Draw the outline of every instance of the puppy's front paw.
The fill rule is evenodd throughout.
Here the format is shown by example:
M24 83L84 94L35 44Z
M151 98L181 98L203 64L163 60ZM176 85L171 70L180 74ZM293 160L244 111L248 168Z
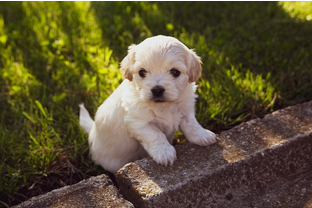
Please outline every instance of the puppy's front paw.
M216 142L216 135L212 132L208 130L204 129L202 129L200 130L192 135L193 136L187 139L190 141L190 142L200 146L207 146Z
M151 156L157 163L165 166L172 165L176 159L176 151L174 147L168 144L169 145L165 145L159 146L160 147L153 149L155 150L151 152Z

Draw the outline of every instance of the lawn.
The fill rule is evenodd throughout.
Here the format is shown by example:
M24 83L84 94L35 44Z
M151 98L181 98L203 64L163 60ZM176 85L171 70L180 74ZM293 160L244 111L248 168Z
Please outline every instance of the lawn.
M148 37L159 34L174 36L193 49L202 57L203 67L203 76L198 82L198 101L196 107L196 117L202 125L218 133L250 119L261 117L275 110L288 106L312 100L312 2L307 2L0 2L0 195L0 207L13 205L28 198L72 183L106 171L93 164L88 155L87 135L80 129L78 120L79 104L83 102L93 116L97 108L123 80L119 69L119 63L126 54L128 45L138 43Z

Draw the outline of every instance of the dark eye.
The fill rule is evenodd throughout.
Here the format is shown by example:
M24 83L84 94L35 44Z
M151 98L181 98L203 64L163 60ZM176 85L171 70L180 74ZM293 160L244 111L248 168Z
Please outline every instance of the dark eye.
M139 76L143 78L147 76L146 75L147 71L145 69L141 69L140 71L139 69Z
M170 70L171 75L176 78L180 76L181 72L178 70L174 68Z

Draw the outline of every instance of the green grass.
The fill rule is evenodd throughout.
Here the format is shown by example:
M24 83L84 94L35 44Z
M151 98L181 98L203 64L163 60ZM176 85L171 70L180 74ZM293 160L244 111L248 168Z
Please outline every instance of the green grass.
M78 125L78 104L83 102L93 115L97 108L123 80L117 65L126 54L128 45L138 43L148 37L159 34L175 36L189 47L194 48L203 61L203 76L198 82L198 100L195 112L200 123L216 132L222 131L249 119L259 117L283 107L312 100L312 37L312 2L142 2L0 2L0 161L0 206L9 206L33 196L67 184L75 183L82 179L105 171L93 164L88 155L87 137Z

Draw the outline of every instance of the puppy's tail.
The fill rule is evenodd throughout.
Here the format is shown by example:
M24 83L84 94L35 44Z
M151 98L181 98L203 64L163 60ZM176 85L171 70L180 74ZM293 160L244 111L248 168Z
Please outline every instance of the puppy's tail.
M90 132L92 127L94 124L94 122L91 117L89 113L84 106L84 104L81 104L79 105L80 109L79 122L83 129L88 133Z

